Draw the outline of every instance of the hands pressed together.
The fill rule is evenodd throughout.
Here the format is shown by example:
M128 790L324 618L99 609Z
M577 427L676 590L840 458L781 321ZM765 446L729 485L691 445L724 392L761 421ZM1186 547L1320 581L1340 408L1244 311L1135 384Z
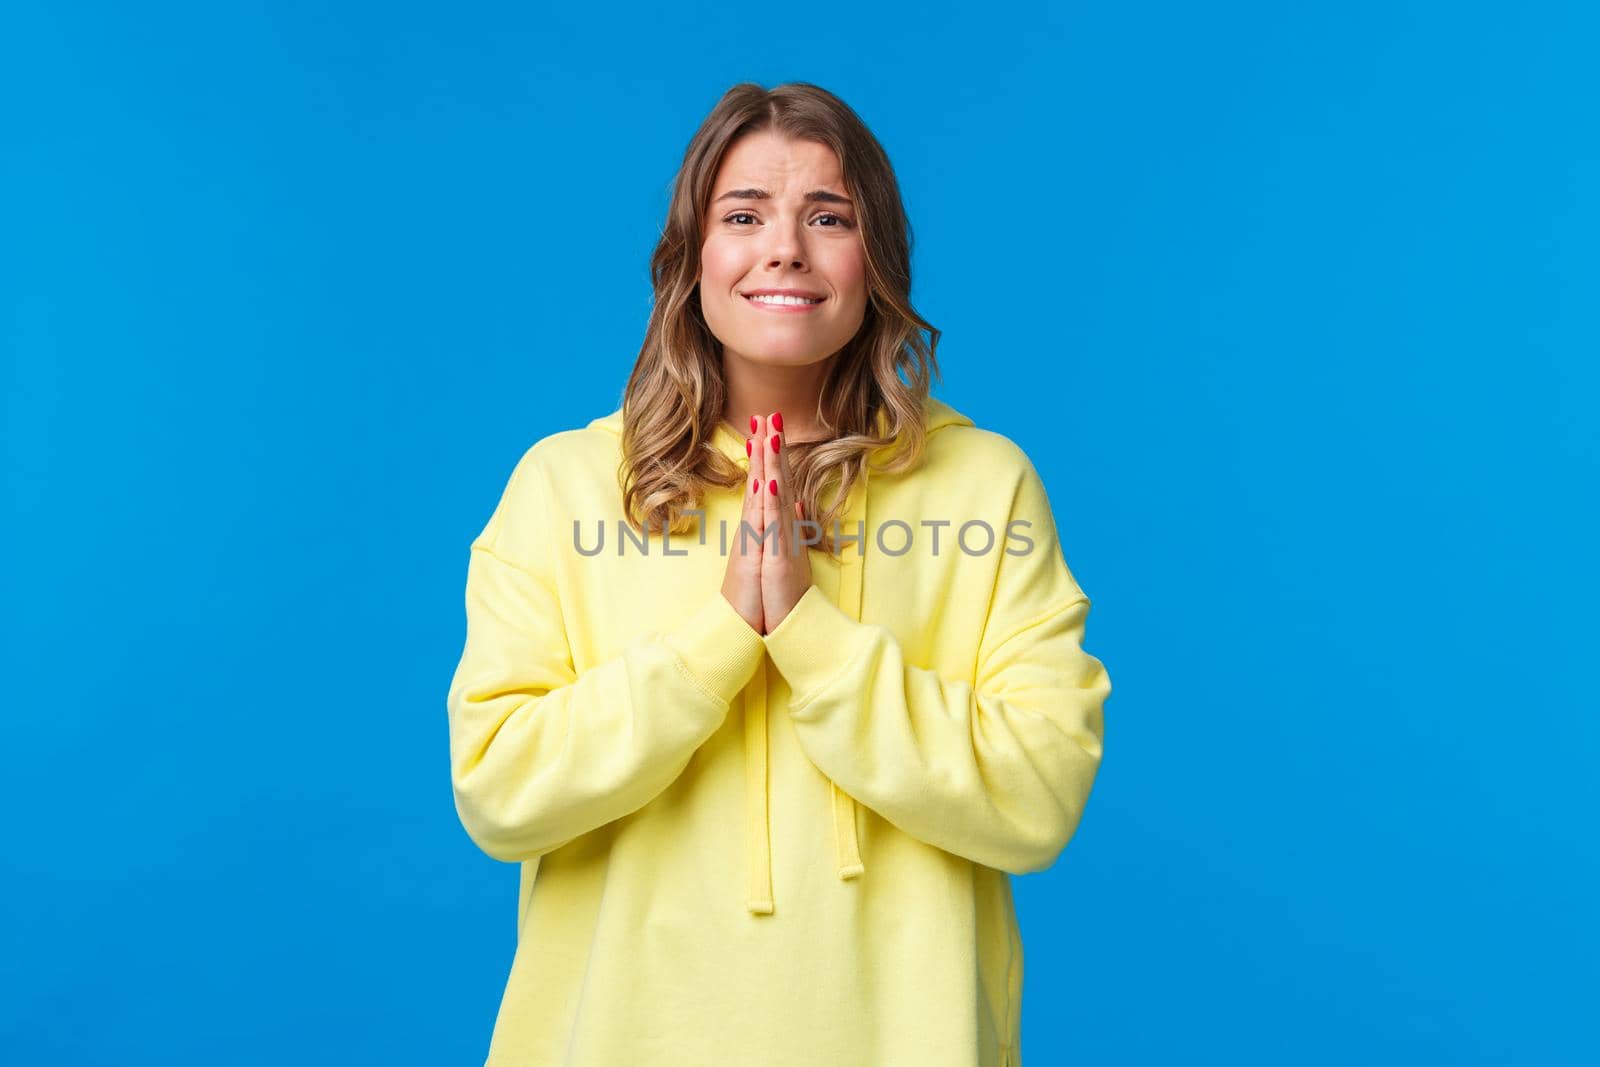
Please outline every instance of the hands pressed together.
M746 445L750 460L750 481L746 484L740 530L734 536L722 589L723 596L763 636L774 631L812 584L809 553L800 535L807 529L798 523L805 518L803 503L792 494L783 442L781 413L773 412L770 418L752 415Z

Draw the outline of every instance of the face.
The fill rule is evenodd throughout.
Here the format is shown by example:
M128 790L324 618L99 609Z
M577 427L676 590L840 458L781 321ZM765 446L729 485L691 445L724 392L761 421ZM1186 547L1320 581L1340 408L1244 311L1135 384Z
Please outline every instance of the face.
M701 254L699 296L706 323L724 346L726 358L741 358L757 363L795 366L820 362L837 352L855 335L863 321L867 301L864 254L855 208L847 196L838 159L830 147L766 131L741 137L725 155L714 185ZM820 300L820 304L761 303L745 294L763 290L794 290Z

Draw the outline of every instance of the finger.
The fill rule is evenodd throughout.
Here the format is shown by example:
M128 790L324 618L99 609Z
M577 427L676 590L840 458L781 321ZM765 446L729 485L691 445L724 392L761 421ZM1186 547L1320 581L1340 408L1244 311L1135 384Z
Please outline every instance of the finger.
M820 539L817 530L806 524L807 517L804 500L791 492L792 500L791 509L793 517L792 528L796 535L797 555L803 554L804 550L817 544Z
M765 456L765 476L768 480L768 501L772 509L769 513L770 521L779 522L782 529L782 549L786 554L798 555L802 544L801 531L796 525L793 517L797 501L791 484L785 435L781 428L781 418L775 414L767 422L768 451ZM775 483L776 492L772 491Z
M763 501L765 522L778 525L777 535L768 554L776 554L787 551L787 531L783 522L784 488L781 478L782 472L781 432L776 429L777 422L771 414L762 419L762 433L759 439L763 456Z
M761 450L756 447L762 440L762 424L759 417L752 416L751 423L752 431L749 440L749 469L750 479L745 496L744 520L748 522L751 531L758 535L763 531L765 522L765 505L766 485L764 457ZM742 532L741 547L750 546L759 550L759 542L749 541L750 535Z

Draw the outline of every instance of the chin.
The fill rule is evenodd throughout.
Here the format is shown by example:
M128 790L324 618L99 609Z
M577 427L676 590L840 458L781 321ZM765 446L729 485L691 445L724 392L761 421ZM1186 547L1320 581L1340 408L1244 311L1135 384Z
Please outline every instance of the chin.
M735 346L737 350L746 353L749 360L754 363L787 366L807 365L825 360L837 347L818 347L814 345L796 345L784 343L766 343L756 342L744 347Z

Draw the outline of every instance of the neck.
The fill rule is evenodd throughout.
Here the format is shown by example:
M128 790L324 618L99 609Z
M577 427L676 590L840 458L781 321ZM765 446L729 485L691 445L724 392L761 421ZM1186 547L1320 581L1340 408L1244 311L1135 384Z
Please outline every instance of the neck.
M817 419L822 385L835 357L808 364L782 365L753 361L725 348L723 354L723 371L728 393L723 419L742 436L749 435L751 415L769 419L774 411L782 414L784 439L794 445L827 437Z

